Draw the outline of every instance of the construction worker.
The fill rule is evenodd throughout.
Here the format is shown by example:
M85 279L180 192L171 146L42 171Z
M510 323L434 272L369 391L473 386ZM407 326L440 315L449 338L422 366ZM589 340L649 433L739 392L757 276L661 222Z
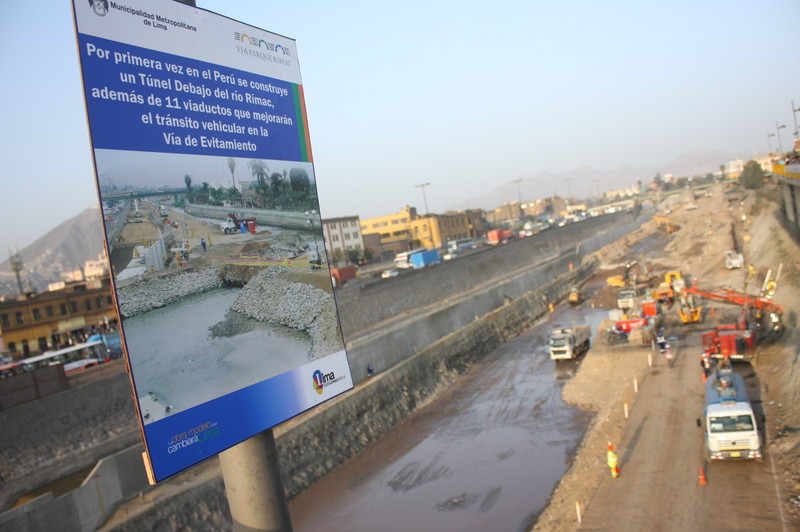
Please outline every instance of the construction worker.
M711 370L711 360L709 354L703 349L700 356L700 362L702 369L703 367L703 372L706 377L710 374Z
M608 445L607 456L607 464L611 470L611 474L612 478L616 478L620 475L620 470L618 466L618 460L617 456L614 451L615 451L613 444L612 445L610 441Z

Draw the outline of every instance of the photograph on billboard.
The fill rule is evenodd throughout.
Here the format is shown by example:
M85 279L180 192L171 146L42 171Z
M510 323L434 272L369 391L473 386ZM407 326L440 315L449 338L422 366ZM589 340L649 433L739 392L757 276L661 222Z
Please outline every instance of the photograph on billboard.
M159 481L340 394L353 387L341 333L323 241L318 197L295 41L191 6L158 0L111 4L102 1L73 3L90 135L116 302L152 480Z

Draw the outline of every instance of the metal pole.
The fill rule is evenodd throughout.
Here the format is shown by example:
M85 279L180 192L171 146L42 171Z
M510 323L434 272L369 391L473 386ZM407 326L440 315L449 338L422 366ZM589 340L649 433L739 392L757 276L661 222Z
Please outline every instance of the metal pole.
M425 191L425 187L429 186L431 183L429 182L427 183L422 184L418 185L414 185L418 188L421 188L422 190L425 208L425 212L426 216L429 213L428 208L428 206Z
M787 127L784 125L779 126L777 119L775 123L776 127L776 133L778 138L779 150L779 154L783 154L782 147L782 146L780 134L780 129Z
M800 137L800 133L798 131L798 126L796 116L796 112L800 112L800 108L795 108L793 100L791 101L792 107L792 113L795 130L794 129L794 134L795 138L796 138Z
M771 153L772 151L771 146L771 142L770 140L771 136L774 136L774 134L770 134L768 131L767 133L768 146L769 152L767 153Z
M266 430L219 454L220 464L232 517L234 532L291 532L292 528L287 501L281 477L276 447L272 430Z

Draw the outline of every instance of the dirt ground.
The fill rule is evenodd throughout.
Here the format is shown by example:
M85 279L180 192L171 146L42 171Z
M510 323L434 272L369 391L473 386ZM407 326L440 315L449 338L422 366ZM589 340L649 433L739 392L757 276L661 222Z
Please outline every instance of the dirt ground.
M243 253L259 248L274 235L268 230L260 230L254 235L247 233L223 234L218 225L186 216L180 212L169 209L167 219L179 224L174 234L178 240L183 238L183 229L180 224L185 224L185 233L191 249L186 269L198 269L214 264L219 265L230 259L238 257ZM117 244L115 254L120 254L117 261L112 257L117 273L123 269L132 256L132 251L126 245L132 246L155 240L158 236L158 231L154 223L147 221L140 223L128 223L124 225L121 234L121 243ZM327 268L311 269L304 267L291 269L280 276L286 280L308 284L325 291L332 292L331 280L327 272ZM172 261L166 270L147 275L170 275L176 270ZM206 240L206 251L202 249L201 238ZM159 219L154 210L149 218Z
M673 310L665 324L677 354L672 368L647 346L606 347L596 340L574 379L564 387L564 400L597 413L568 471L533 529L537 531L600 530L796 530L800 524L800 402L800 374L797 348L800 337L794 328L800 292L800 248L785 233L775 218L777 190L771 187L731 202L717 191L713 196L693 201L697 208L674 205L667 217L681 229L669 234L652 221L626 240L650 241L652 253L628 253L608 262L613 268L599 273L602 278L621 273L623 264L636 260L646 263L647 273L638 270L642 276L661 280L665 272L677 270L694 279L700 289L711 291L722 288L758 292L763 274L784 264L774 299L785 308L784 320L788 330L779 342L759 348L750 373L757 389L748 392L760 398L766 417L764 463L737 462L705 465L701 454L702 434L693 421L702 413L703 392L699 362L700 335L720 322L729 321L739 312L733 304L703 302L716 310L699 324L681 325ZM749 264L759 272L751 279L747 269L729 271L724 268L723 253L734 246L734 237ZM613 442L623 470L619 479L612 479L605 461L606 445ZM613 309L615 288L602 289L592 304ZM708 485L700 486L700 467Z

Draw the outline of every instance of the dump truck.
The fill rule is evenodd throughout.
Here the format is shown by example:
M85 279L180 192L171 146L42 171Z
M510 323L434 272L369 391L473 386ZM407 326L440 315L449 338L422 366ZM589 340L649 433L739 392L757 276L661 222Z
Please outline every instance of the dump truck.
M220 223L220 228L224 234L247 233L255 230L256 218L239 218L234 214L228 214L224 222ZM252 231L251 228L251 223L252 225Z
M638 305L639 298L636 290L632 288L624 288L618 292L617 299L617 304L618 308L625 310L636 309Z
M753 459L759 461L763 459L761 443L752 406L747 394L743 378L728 368L720 368L711 374L706 383L704 416L697 420L699 426L704 427L705 434L704 453L707 462L723 460L740 460Z
M552 360L568 360L575 359L587 351L590 346L590 339L591 331L589 326L574 326L566 328L556 328L551 332L550 341L550 356Z

